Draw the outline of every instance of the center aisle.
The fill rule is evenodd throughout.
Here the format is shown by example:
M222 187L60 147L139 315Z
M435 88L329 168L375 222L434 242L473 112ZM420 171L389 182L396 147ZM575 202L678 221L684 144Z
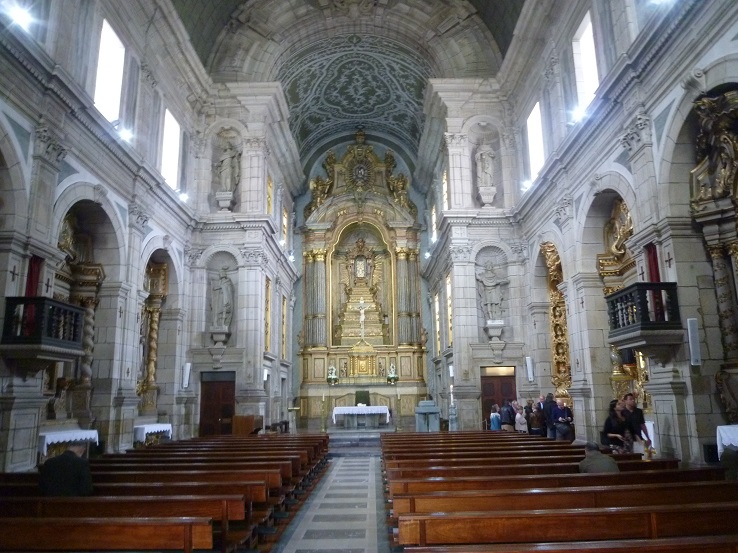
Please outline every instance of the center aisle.
M374 455L334 457L330 460L330 465L323 477L283 534L277 544L271 549L271 553L388 553L391 551L387 530L380 457L378 453Z

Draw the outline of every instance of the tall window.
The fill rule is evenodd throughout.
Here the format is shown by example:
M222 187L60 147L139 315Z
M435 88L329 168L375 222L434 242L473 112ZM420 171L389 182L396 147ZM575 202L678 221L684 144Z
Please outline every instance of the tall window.
M121 41L106 20L104 20L101 34L97 68L94 101L95 105L102 115L110 122L117 123L120 117L120 109L125 62L125 49Z
M446 278L446 289L447 305L448 327L448 347L452 346L453 342L453 314L452 299L453 301L452 292L452 284L451 277L449 274Z
M533 108L527 120L527 138L529 165L529 177L531 181L535 180L545 161L542 122L539 102L537 102Z
M283 295L282 297L281 314L281 358L286 360L287 356L287 297Z
M267 176L266 201L266 210L268 215L271 215L273 211L273 181L270 175Z
M181 134L180 125L168 109L165 111L162 147L161 168L161 173L168 185L174 189L179 189L180 149L181 151Z
M588 11L579 27L572 42L578 105L573 118L577 120L584 116L587 108L594 98L599 82L593 33L590 15Z
M436 242L438 237L437 232L437 215L435 203L431 206L431 241Z
M287 208L283 206L282 215L282 238L281 236L283 246L287 244L288 239L289 219L289 214Z
M265 285L265 306L264 317L265 331L264 335L265 345L265 351L271 351L271 328L270 324L271 320L271 282L269 278L266 278Z
M440 302L439 295L435 294L433 299L434 311L435 332L436 352L439 355L441 350L440 331Z
M443 171L442 176L442 192L443 210L450 210L449 198L448 183L448 178L447 171Z

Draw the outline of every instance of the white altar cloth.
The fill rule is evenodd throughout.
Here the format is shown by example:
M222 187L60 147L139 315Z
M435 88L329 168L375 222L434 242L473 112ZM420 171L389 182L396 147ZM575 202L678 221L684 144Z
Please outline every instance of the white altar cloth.
M99 443L98 430L74 429L72 430L49 431L39 433L38 452L45 456L49 445L55 443L78 442L92 442Z
M335 407L333 410L332 418L334 425L336 422L336 415L361 415L380 414L384 414L386 418L386 422L389 423L390 419L389 410L387 406L345 406L341 407Z
M729 425L717 426L717 440L718 458L721 457L725 447L729 445L738 446L738 423L733 425Z
M149 424L134 426L134 442L145 442L146 438L146 435L154 433L165 433L171 440L172 430L172 425L167 423L161 423L159 424Z

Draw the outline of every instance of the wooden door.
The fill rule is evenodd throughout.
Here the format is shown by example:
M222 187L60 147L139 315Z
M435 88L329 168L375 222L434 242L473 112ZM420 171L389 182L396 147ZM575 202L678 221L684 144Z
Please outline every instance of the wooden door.
M481 376L483 418L488 421L492 405L496 404L501 408L505 399L511 400L516 399L515 375L510 376Z
M229 374L215 373L218 377L214 378L208 373L202 373L199 435L202 437L227 434L232 434L233 417L235 410L235 373L230 373L232 379L228 380L221 378Z

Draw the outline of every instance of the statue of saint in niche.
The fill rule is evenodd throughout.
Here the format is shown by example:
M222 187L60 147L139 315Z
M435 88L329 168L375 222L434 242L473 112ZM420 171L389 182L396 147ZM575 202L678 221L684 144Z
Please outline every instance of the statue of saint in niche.
M510 282L508 279L501 279L497 275L492 262L487 262L484 267L477 267L476 276L478 283L484 313L488 320L499 320L502 316L502 305L503 301L502 290L502 286Z
M218 167L219 175L220 191L227 192L233 191L240 181L240 155L238 151L237 152L229 142L220 157Z
M233 311L234 289L233 284L231 280L224 269L220 271L219 279L213 282L211 308L212 325L216 327L221 327L229 328L232 320Z

